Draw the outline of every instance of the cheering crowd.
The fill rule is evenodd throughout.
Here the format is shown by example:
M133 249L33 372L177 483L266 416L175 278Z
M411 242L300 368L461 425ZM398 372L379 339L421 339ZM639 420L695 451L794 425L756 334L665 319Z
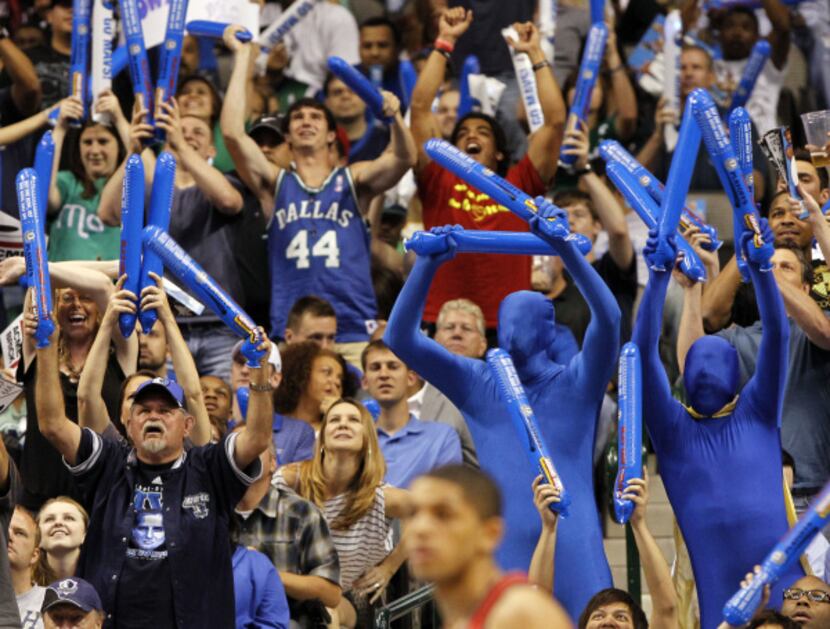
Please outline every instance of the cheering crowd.
M3 329L0 405L0 528L9 552L0 555L0 627L240 627L373 627L376 609L429 583L441 626L457 628L724 629L739 627L830 629L830 541L819 531L800 558L770 554L800 517L825 524L830 458L830 228L823 212L830 195L830 8L825 0L684 0L676 7L649 0L600 2L528 0L319 0L265 53L236 25L225 26L222 40L185 36L174 98L156 104L136 98L127 68L85 104L71 89L72 0L0 1L0 230L0 323ZM166 270L138 286L119 263L125 246L128 189L135 164L143 166L146 221L171 187L168 235L218 286L240 312L211 309L191 282ZM745 203L725 183L731 166L685 132L708 105L722 131L761 41L769 45L746 102L754 144L741 154ZM42 178L53 330L22 251L17 174L32 166ZM623 504L650 596L647 616L637 595L614 587L602 537L616 502ZM607 452L624 451L617 439L620 401L633 394L642 404L643 466L612 488L602 481ZM532 199L507 207L441 164L452 145ZM660 474L677 524L677 556L671 568L647 525L650 468ZM641 215L667 208L645 190L653 182L688 184L687 204L694 218L666 231ZM496 346L508 354L529 404L512 414L494 363ZM759 147L760 139L787 126L788 174ZM677 14L682 24L677 77L666 64L662 37ZM723 616L728 599L754 582L765 585L739 616ZM262 30L305 1L259 2ZM607 39L595 72L584 63L596 24L606 24ZM358 69L370 95L327 64L333 56ZM641 361L641 377L617 374L620 351ZM244 340L228 321L250 316L258 327ZM545 444L556 471L539 465L533 430ZM619 166L625 153L648 171L632 177ZM427 244L413 252L403 245L415 233ZM148 49L151 74L159 67L159 47ZM808 127L807 112L816 112L824 126ZM434 626L425 610L411 622Z

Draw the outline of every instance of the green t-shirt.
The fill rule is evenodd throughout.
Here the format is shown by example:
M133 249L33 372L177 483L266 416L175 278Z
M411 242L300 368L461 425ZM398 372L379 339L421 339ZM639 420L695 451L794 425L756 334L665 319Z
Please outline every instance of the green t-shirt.
M100 178L94 182L96 193L90 198L82 198L83 186L70 171L60 171L57 175L57 185L63 202L59 212L50 225L48 255L50 261L81 260L114 260L120 257L120 228L106 226L99 217L97 212L100 201L101 191L108 179Z

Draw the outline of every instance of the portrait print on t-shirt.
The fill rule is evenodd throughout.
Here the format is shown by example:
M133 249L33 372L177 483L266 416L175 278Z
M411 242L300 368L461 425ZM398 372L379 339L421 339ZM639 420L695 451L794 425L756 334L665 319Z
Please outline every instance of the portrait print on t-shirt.
M133 502L135 517L131 537L131 542L127 550L127 558L152 561L164 559L168 556L165 544L165 537L162 504L162 479L157 475L149 484L137 484L134 490L134 498Z

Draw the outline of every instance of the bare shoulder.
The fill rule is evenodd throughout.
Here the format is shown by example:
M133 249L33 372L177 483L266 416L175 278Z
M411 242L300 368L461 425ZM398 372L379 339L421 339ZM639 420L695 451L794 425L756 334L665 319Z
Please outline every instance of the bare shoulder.
M572 629L573 625L564 609L548 594L539 589L529 585L511 587L493 608L486 624L486 629L499 629L520 626L524 629Z

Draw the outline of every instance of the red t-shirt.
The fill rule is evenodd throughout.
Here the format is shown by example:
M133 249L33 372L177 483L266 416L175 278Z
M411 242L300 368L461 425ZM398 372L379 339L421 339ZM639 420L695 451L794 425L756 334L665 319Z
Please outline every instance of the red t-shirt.
M435 322L441 307L445 301L464 297L481 306L488 328L496 328L500 302L510 293L530 288L532 257L528 256L493 254L459 254L452 260L442 265L433 281L425 306L424 321ZM423 222L426 229L438 226L457 224L468 230L509 231L528 232L528 223L434 162L429 162L417 177L418 191L423 209ZM506 179L532 197L545 193L545 187L538 173L526 155L522 160L508 169Z

